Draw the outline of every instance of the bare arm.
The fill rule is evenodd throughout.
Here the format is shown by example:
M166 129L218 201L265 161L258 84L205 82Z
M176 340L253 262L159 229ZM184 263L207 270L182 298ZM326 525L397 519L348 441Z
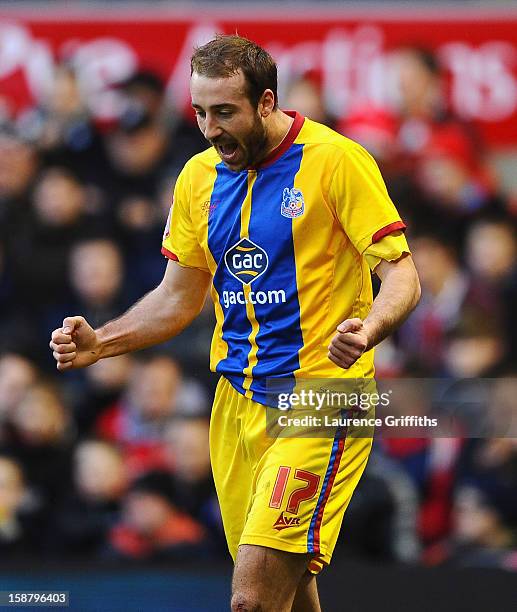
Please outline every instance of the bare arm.
M381 288L373 303L370 312L363 322L360 318L347 319L338 326L337 331L329 347L329 359L341 367L348 369L366 351L372 348L389 335L404 321L417 304L420 297L420 286L417 273L411 255L406 255L395 262L381 261L376 268L375 272L381 280Z
M107 323L95 331L82 316L67 317L63 322L63 326L53 331L50 345L59 370L73 369L87 366L102 358L109 357L148 347L166 340L180 333L200 312L204 303L211 278L210 273L194 268L185 268L174 262L169 261L162 282L152 291L147 294L122 316Z

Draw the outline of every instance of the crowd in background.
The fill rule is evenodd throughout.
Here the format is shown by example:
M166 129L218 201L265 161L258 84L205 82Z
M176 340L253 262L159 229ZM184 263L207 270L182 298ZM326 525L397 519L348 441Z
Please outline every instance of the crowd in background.
M51 330L59 326L66 315L82 314L95 327L118 315L160 282L166 263L159 249L176 177L187 159L208 146L193 121L174 112L165 98L163 82L152 72L141 71L119 86L126 103L116 123L100 128L89 114L72 68L65 64L56 69L51 95L40 105L13 117L0 115L0 557L180 562L186 559L228 558L209 464L208 419L216 378L207 370L213 319L211 303L181 336L156 349L101 361L86 370L57 375L48 344ZM484 145L472 127L450 113L447 107L442 74L434 56L425 51L408 47L398 53L400 99L398 108L356 107L339 121L327 114L315 75L303 74L291 84L282 108L293 108L363 144L375 157L408 229L408 236L422 285L422 298L415 312L396 334L377 348L376 365L379 377L504 377L510 387L517 372L517 216L487 161ZM355 555L370 559L416 563L491 566L517 570L517 441L509 437L482 439L442 438L379 440L346 516L337 555ZM516 401L515 386L491 399L499 406Z

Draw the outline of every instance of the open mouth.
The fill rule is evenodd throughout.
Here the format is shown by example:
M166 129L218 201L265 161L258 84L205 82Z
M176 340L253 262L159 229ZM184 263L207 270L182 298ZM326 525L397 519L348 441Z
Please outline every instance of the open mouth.
M234 142L229 142L225 143L220 143L216 144L216 147L220 156L224 162L230 163L235 160L237 156L238 148L238 143Z

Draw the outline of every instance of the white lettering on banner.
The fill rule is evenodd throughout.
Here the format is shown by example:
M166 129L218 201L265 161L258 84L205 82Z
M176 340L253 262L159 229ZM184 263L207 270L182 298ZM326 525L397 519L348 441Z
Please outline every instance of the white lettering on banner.
M89 108L97 118L105 120L112 119L118 116L122 102L121 94L113 89L113 85L129 77L138 67L137 53L122 39L100 37L89 42L81 43L75 40L67 41L63 46L62 50L76 70L79 83ZM29 29L19 24L0 24L0 79L9 77L19 70L23 73L28 88L35 101L40 101L48 95L48 89L53 81L55 62L50 46L45 42L33 38Z
M384 32L379 28L368 26L349 31L342 29L331 29L322 44L323 53L322 62L322 74L323 90L326 104L333 114L340 116L353 106L360 106L367 101L381 105L387 103L389 90L384 68L386 57L383 51L384 41Z
M76 66L80 83L89 107L98 119L110 120L120 111L122 100L114 85L129 76L140 65L150 64L145 50L124 40L124 30L117 36L106 37L100 24L97 36L91 35L88 40L81 40L81 34L74 29L74 21L70 20L69 40L53 40L52 31L43 38L36 37L23 22L10 19L0 22L0 87L5 98L9 101L9 86L23 88L7 83L4 91L2 80L12 77L23 79L33 102L40 103L47 95L55 65L65 57ZM324 98L330 112L340 117L353 106L368 103L384 106L397 102L397 86L392 51L386 48L392 42L388 32L389 25L341 25L330 27L315 39L301 39L293 44L286 43L277 29L272 27L265 45L277 60L281 77L281 98L292 79L310 70L321 73ZM482 35L484 40L478 44L464 42L462 29L457 30L463 40L450 40L437 45L436 50L451 75L451 104L454 111L465 118L494 123L506 121L517 113L517 47L508 37L500 41L485 28ZM189 62L192 48L209 40L215 32L225 29L212 20L198 23L193 19L183 25L181 49L171 56L167 92L179 109L189 104ZM168 49L164 44L160 54L167 55ZM93 21L102 21L98 15Z
M334 115L341 116L350 108L369 102L383 106L392 103L399 98L396 73L390 54L384 48L384 33L381 28L372 26L360 26L355 29L334 28L329 30L322 43L300 43L283 49L276 43L268 46L275 52L284 83L288 83L306 70L321 69L323 92L327 106ZM454 110L465 118L495 122L507 119L517 111L517 80L511 70L517 63L517 49L508 42L486 42L477 49L465 43L455 42L447 43L438 48L438 54L452 74L451 101ZM310 48L312 55L305 53Z
M41 41L34 40L29 29L15 23L0 23L0 80L10 76L19 70L24 74L28 89L35 100L39 100L48 93L48 88L53 79L54 62L49 45Z
M334 116L342 116L351 106L360 105L367 101L382 104L387 103L390 85L386 76L386 65L387 57L384 51L384 34L382 29L374 26L360 26L354 29L334 28L329 30L321 42L301 42L286 48L276 42L269 44L268 48L277 60L280 76L280 84L285 87L297 76L309 70L321 70L323 93L326 105ZM286 92L281 90L281 96Z
M517 107L517 82L511 71L511 67L517 65L517 49L506 42L489 42L476 49L465 43L452 43L444 45L439 52L446 65L452 73L451 100L453 106L459 114L468 119L477 119L496 122L506 119L514 113Z
M77 71L78 80L82 90L86 96L88 106L95 116L105 120L117 117L122 108L123 99L120 93L111 86L124 80L134 73L138 66L138 59L136 54L130 46L122 40L113 38L99 38L87 43L79 44L72 54L71 60Z
M186 102L190 102L190 59L194 48L201 46L213 38L217 32L222 30L215 24L205 24L201 25L196 25L189 29L181 50L173 69L166 87L166 93L168 98L175 104L177 108L183 108Z

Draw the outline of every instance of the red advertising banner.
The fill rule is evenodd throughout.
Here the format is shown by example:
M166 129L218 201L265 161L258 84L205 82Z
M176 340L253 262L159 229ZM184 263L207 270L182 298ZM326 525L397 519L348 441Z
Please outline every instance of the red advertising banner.
M517 11L506 8L496 10L444 8L424 9L391 7L357 10L331 9L289 10L267 5L235 10L217 9L212 5L179 10L118 5L110 9L68 10L45 9L45 15L37 15L36 10L0 8L0 103L14 111L45 98L55 64L65 59L73 61L90 108L100 120L108 120L117 114L119 99L115 85L139 68L152 68L165 78L171 99L181 108L188 108L189 59L193 47L206 41L217 32L232 33L236 31L266 47L278 61L281 85L285 85L296 76L308 71L320 78L326 103L332 113L341 117L350 108L366 103L388 106L396 101L397 89L391 62L393 51L402 45L415 44L435 51L446 72L451 107L461 117L477 123L489 143L499 147L517 144Z

